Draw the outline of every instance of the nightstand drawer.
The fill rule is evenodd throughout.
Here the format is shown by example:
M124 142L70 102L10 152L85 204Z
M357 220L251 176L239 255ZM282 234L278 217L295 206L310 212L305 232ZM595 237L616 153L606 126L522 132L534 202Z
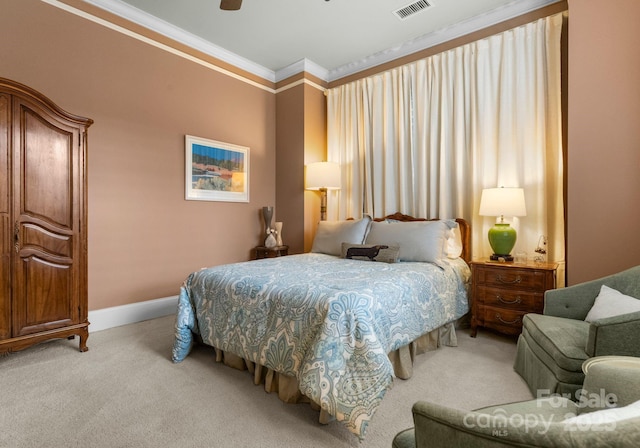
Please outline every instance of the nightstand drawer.
M542 312L543 298L544 294L539 292L525 291L514 289L510 289L482 286L478 286L476 300L487 306L494 306L500 308L530 312Z
M477 278L478 284L493 285L503 287L510 287L526 289L541 289L545 287L546 276L544 272L525 269L487 269L482 267L478 267Z
M520 334L522 330L522 320L526 312L522 311L507 310L500 308L488 307L483 307L483 326L495 329L501 332L501 333L515 335Z

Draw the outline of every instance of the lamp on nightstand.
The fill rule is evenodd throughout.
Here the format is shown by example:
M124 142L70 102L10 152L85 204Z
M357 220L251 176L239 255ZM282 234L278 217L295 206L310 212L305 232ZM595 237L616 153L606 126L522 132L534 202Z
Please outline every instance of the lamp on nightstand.
M326 220L327 200L327 190L338 190L341 186L341 177L339 164L334 162L317 162L306 165L306 190L316 190L321 192L321 220Z
M500 221L495 223L488 233L489 242L494 252L489 259L498 260L513 261L513 257L510 254L517 240L517 231L508 224L504 222L504 216L526 216L526 209L524 195L524 190L521 188L496 188L484 189L481 198L479 214L482 216L493 216L500 217Z

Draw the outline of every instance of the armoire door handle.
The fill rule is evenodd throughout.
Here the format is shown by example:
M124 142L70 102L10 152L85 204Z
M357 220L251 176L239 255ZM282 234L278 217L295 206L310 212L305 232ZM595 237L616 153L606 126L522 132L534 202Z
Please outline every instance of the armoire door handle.
M19 251L19 235L20 233L19 224L17 220L14 225L14 242L15 252L18 253Z

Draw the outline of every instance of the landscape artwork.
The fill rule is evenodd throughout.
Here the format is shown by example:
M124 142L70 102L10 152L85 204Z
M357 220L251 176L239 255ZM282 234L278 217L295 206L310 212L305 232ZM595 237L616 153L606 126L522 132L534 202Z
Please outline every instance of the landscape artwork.
M249 202L249 148L222 142L187 135L185 139L185 171L186 192L185 199L190 200Z

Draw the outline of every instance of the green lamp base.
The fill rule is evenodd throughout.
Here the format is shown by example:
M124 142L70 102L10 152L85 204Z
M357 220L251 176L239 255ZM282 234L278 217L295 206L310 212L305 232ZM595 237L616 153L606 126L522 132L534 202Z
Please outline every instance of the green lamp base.
M498 260L513 261L513 257L510 254L517 240L517 232L507 223L497 223L489 230L488 234L489 242L494 253L490 258L492 260Z

